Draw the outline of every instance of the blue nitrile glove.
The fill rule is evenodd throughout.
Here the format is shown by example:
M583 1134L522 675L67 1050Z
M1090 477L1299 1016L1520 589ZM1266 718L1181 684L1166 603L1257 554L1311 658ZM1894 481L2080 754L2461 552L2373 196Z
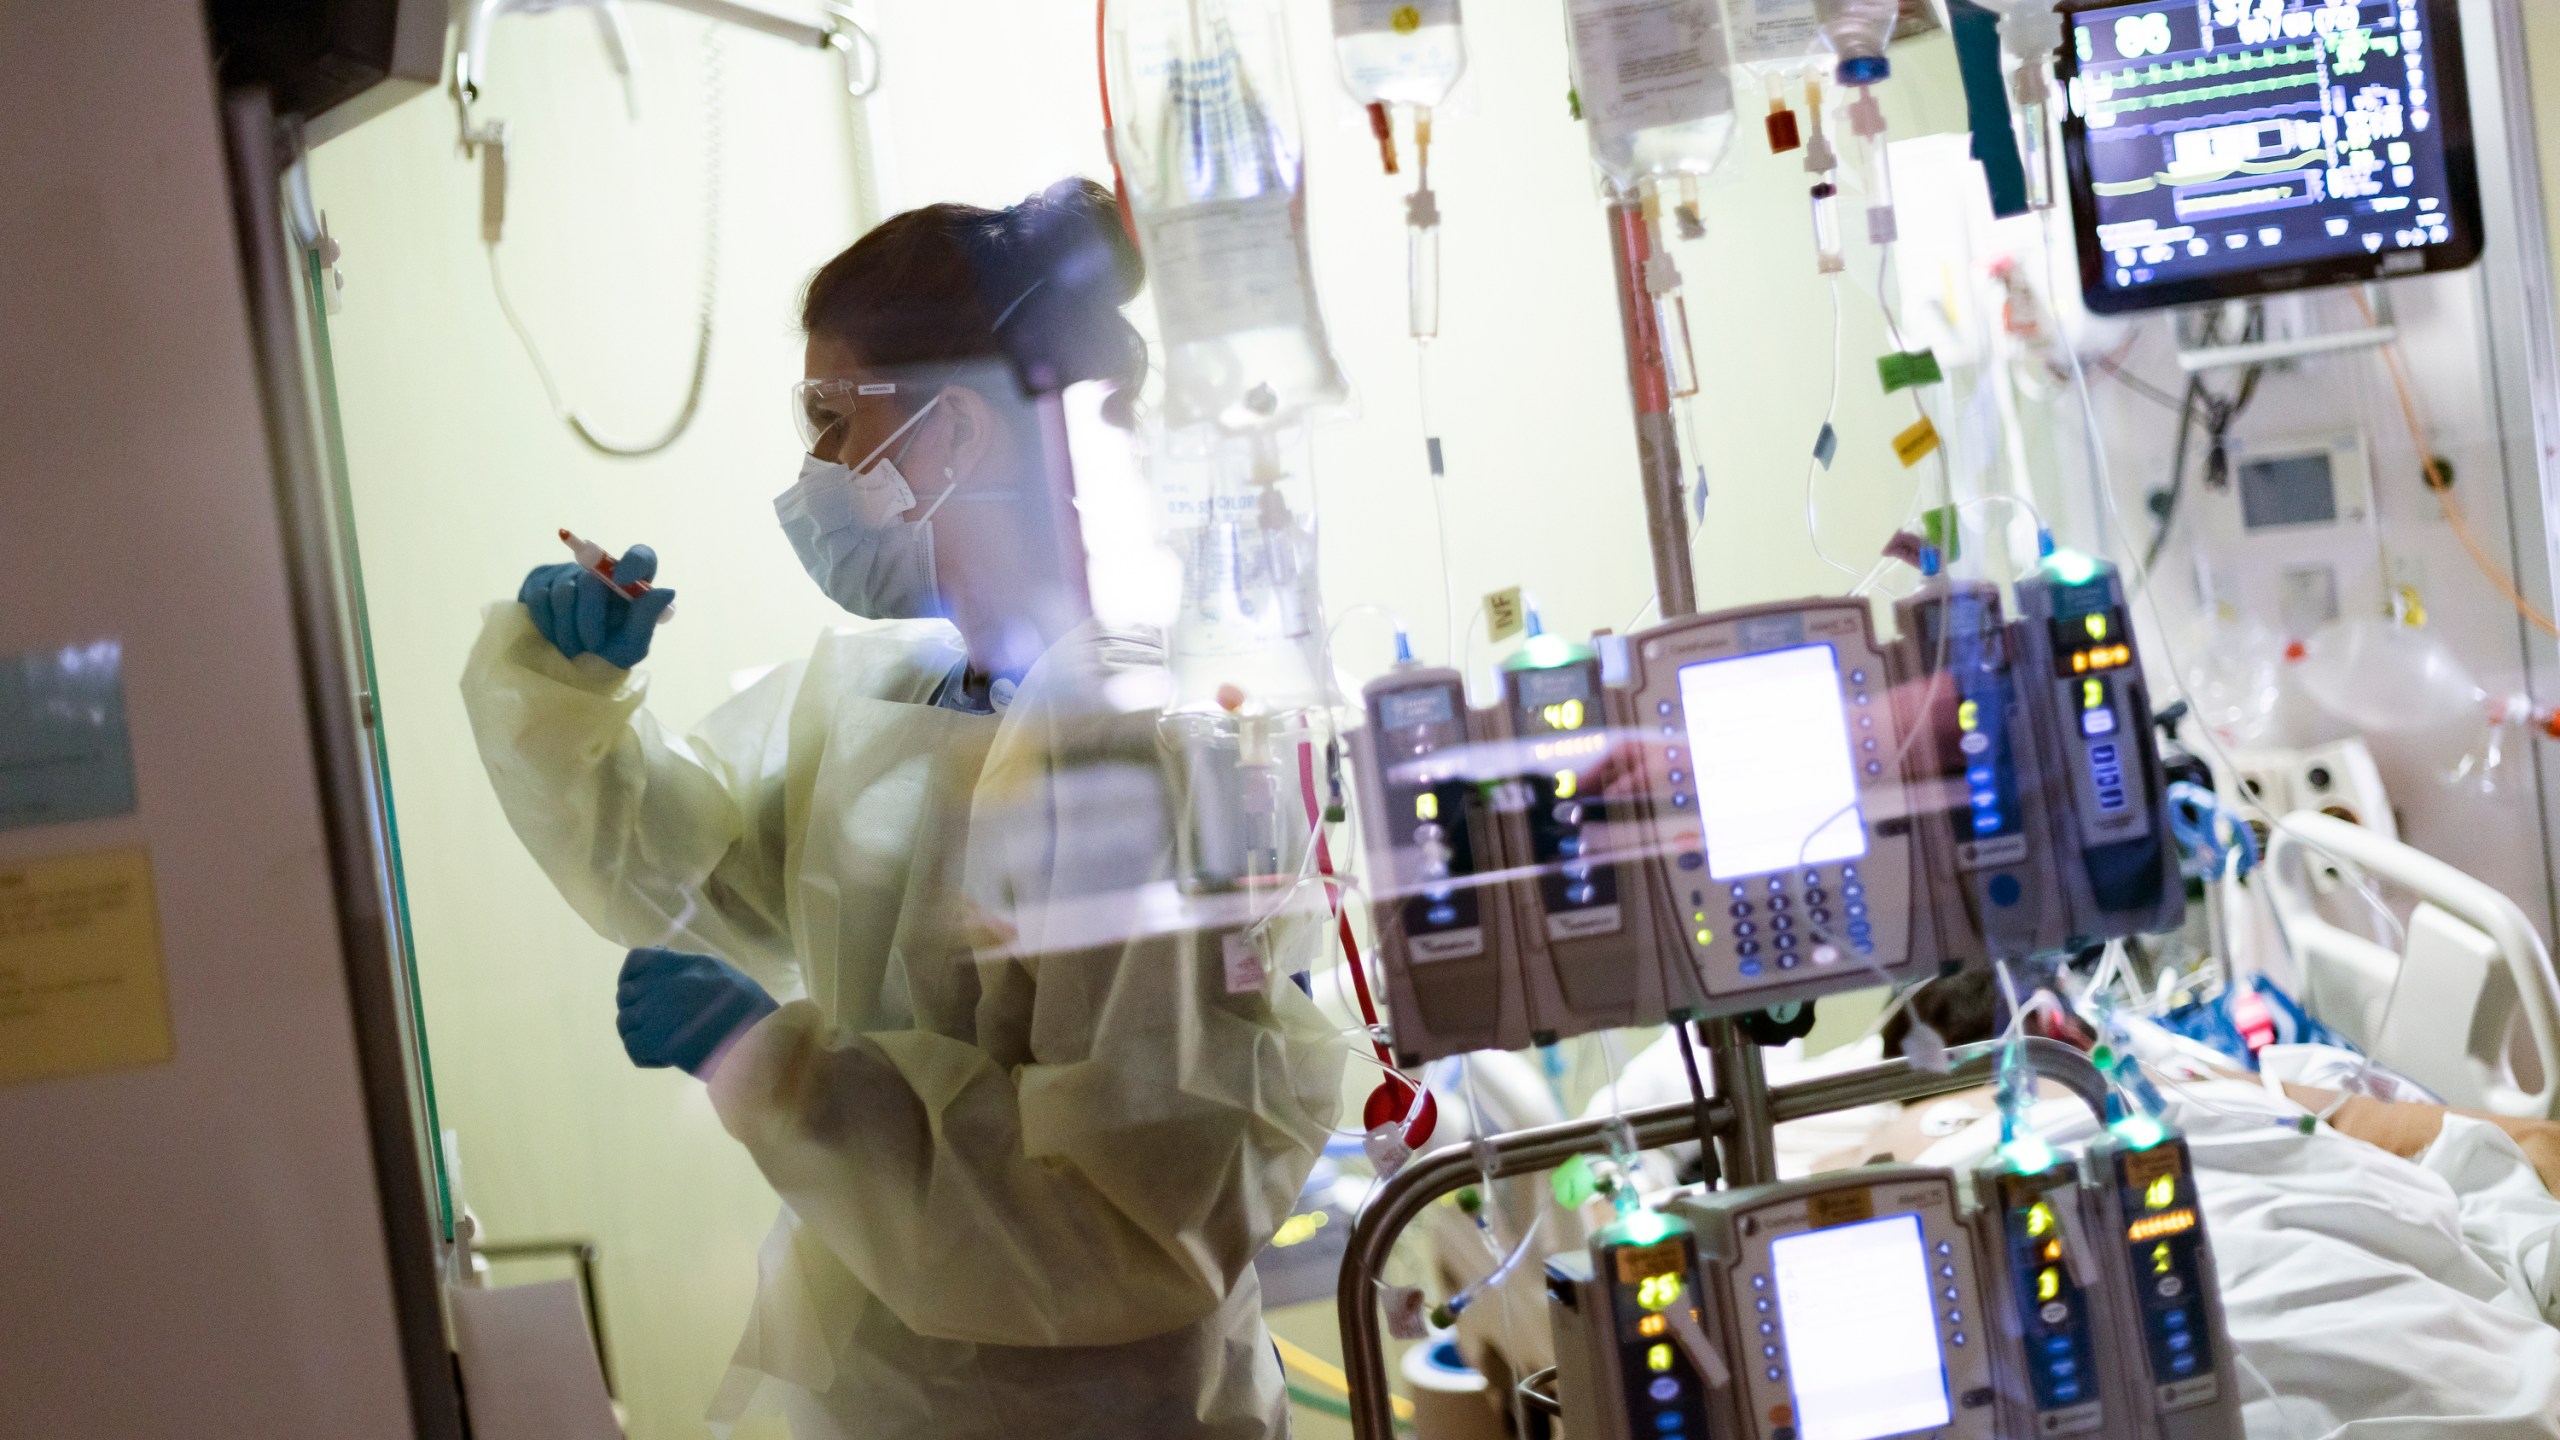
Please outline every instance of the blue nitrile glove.
M634 600L624 598L599 577L577 565L565 562L533 568L520 588L518 600L527 607L536 630L568 659L592 652L619 668L630 669L646 656L660 614L674 602L675 591L656 587ZM618 579L644 582L655 577L655 552L646 545L632 545L615 565Z
M677 1067L701 1079L705 1063L725 1044L779 1006L757 982L717 958L656 948L630 950L622 969L617 992L618 1028L630 1059L642 1068Z

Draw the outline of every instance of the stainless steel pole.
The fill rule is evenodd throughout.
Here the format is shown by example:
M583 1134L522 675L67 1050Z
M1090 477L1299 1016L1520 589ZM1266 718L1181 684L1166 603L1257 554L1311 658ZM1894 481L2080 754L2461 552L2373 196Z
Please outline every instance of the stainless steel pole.
M1666 620L1695 613L1696 598L1681 455L1671 412L1671 387L1657 309L1645 273L1653 255L1651 233L1636 197L1613 199L1608 208L1638 451L1639 469L1660 615ZM1764 1183L1774 1177L1773 1146L1765 1082L1758 1048L1726 1018L1702 1023L1717 1095L1728 1103L1733 1121L1725 1136L1723 1170L1733 1184Z
M1376 1284L1396 1239L1430 1203L1479 1179L1474 1146L1451 1145L1419 1157L1383 1185L1356 1221L1347 1245L1338 1290L1338 1315L1353 1431L1358 1440L1393 1440L1393 1422ZM1946 1072L1919 1071L1898 1060L1766 1091L1769 1114L1779 1122L1889 1101L1910 1101L1966 1089L1994 1079L2000 1046L1995 1042L1959 1048ZM1491 1179L1551 1169L1577 1154L1606 1153L1615 1117L1519 1131L1491 1138ZM2030 1064L2041 1076L2066 1086L2105 1122L2106 1081L2083 1054L2057 1042L2032 1037L2024 1041ZM1627 1113L1639 1148L1658 1148L1697 1137L1697 1111L1685 1100ZM1734 1123L1731 1100L1719 1095L1709 1104L1709 1123L1722 1133Z

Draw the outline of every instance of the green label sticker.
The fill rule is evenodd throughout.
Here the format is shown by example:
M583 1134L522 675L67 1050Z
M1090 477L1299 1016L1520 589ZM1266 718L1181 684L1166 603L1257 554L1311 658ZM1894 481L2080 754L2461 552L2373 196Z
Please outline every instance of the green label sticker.
M1906 388L1942 383L1944 375L1931 350L1924 350L1894 353L1879 357L1877 367L1884 392L1890 394Z

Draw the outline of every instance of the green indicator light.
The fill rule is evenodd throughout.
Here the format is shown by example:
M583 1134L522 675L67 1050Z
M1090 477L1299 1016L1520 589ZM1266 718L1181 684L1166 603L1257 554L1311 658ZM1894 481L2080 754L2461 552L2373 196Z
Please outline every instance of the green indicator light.
M2003 1145L2000 1151L2014 1173L2025 1174L2040 1174L2052 1168L2057 1158L2051 1147L2039 1137L2030 1134L2021 1136Z
M1652 1210L1638 1209L1626 1213L1615 1223L1603 1230L1596 1238L1605 1243L1638 1246L1650 1245L1689 1228L1683 1224Z
M2044 560L2044 566L2054 578L2067 585L2077 586L2087 583L2098 574L2098 563L2094 558L2083 553L2066 549L2058 549Z
M2145 1115L2134 1115L2115 1123L2110 1129L2132 1148L2139 1150L2152 1148L2168 1138L2167 1128L2155 1118Z
M1507 670L1560 668L1593 658L1593 651L1561 635L1536 634L1528 637L1520 649L1501 661L1501 668Z

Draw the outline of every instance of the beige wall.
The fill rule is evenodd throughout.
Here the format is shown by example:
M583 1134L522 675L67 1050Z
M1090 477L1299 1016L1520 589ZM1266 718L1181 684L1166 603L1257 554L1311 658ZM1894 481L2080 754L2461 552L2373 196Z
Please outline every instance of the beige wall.
M526 567L560 558L550 532L564 523L615 547L649 540L684 598L649 664L656 712L681 727L725 696L734 670L797 656L835 613L798 572L766 506L797 469L782 390L799 373L792 301L807 272L855 234L856 162L830 64L734 31L727 37L720 328L702 419L667 455L626 465L585 454L556 423L493 302L478 242L478 172L455 155L452 112L441 96L413 102L317 152L314 188L345 251L346 305L332 328L438 1096L463 1157L463 1189L495 1239L578 1234L603 1241L609 1331L638 1437L691 1435L747 1308L755 1244L775 1203L686 1078L630 1068L610 1023L617 950L584 930L517 847L479 770L454 686L484 603L511 597ZM1463 609L1487 589L1527 582L1559 631L1625 626L1651 592L1606 241L1580 128L1566 115L1562 31L1550 8L1482 5L1471 18L1472 72L1442 117L1434 167L1448 221L1443 337L1435 353L1435 406L1450 458L1451 581ZM642 116L631 123L582 17L511 18L498 24L486 112L515 124L507 275L569 401L616 434L649 432L671 411L685 378L699 242L699 22L635 5ZM1840 588L1802 538L1803 471L1830 381L1829 302L1811 268L1801 169L1765 156L1750 99L1728 181L1711 188L1712 235L1681 255L1706 383L1698 417L1713 494L1698 555L1700 601L1712 605ZM1321 24L1298 28L1318 283L1358 403L1316 442L1329 604L1391 606L1427 654L1441 654L1443 593L1405 323L1401 184L1381 177L1364 121L1336 88ZM867 111L884 211L944 198L1003 204L1070 172L1104 173L1087 9L1031 0L881 7L888 86ZM1885 441L1910 415L1878 397L1869 362L1885 345L1875 304L1848 285L1840 464L1826 481L1826 539L1836 552L1871 555L1912 493ZM1919 45L1893 103L1907 130L1960 115L1944 48ZM1388 658L1383 631L1356 621L1342 629L1344 663L1364 677Z

